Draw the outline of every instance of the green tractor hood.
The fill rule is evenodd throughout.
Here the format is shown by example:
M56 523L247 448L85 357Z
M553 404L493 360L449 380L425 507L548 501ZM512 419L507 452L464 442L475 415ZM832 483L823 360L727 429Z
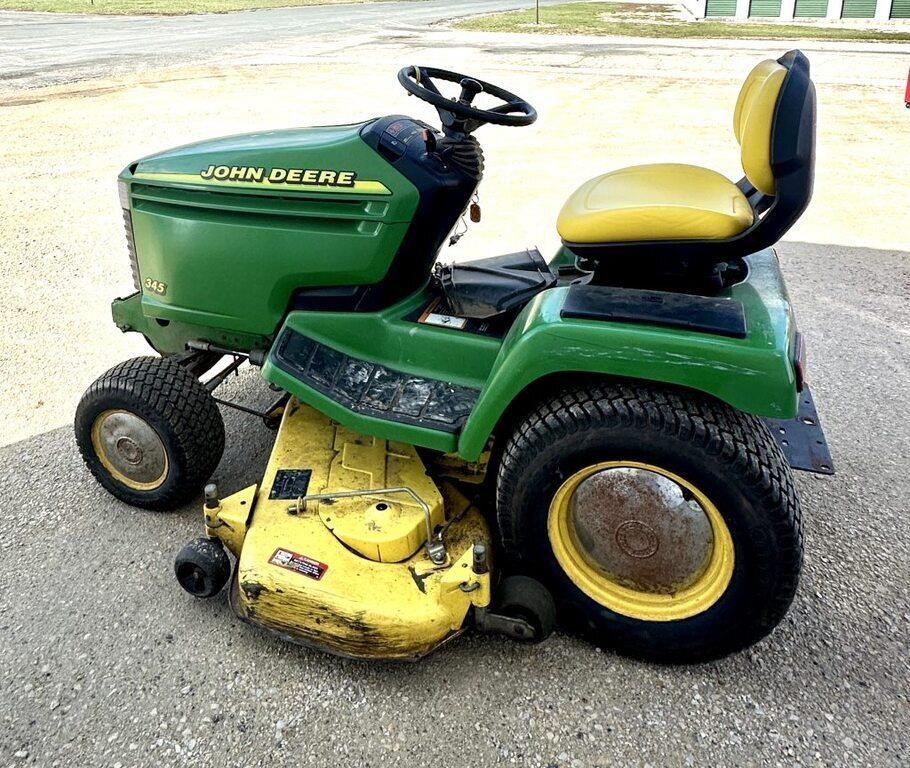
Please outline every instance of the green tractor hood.
M209 340L232 338L242 348L276 332L296 290L302 287L371 284L381 279L386 273L418 205L418 190L360 137L365 124L260 132L194 143L150 156L130 165L119 177L137 289L141 291L142 314L163 328L174 322L183 326L174 338L185 337L187 326L205 328ZM167 352L167 340L155 338L156 349Z

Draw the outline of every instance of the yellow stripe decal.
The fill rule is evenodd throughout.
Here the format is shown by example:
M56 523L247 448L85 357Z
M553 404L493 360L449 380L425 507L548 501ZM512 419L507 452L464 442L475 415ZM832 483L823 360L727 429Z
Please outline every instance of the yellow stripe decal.
M240 181L205 179L198 174L155 172L138 172L132 177L137 180L155 182L167 182L193 185L251 189L261 188L282 189L296 189L309 192L351 194L349 193L390 195L391 191L379 181L367 180L354 180L351 185L345 186L291 182L278 182L265 179L258 181Z

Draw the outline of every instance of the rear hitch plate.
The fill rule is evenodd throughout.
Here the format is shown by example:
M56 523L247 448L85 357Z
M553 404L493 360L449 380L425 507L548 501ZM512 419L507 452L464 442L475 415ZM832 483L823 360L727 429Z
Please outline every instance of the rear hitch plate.
M834 467L832 459L809 386L805 384L799 395L798 412L796 418L787 420L765 419L766 424L783 452L790 466L794 469L825 475L834 475Z

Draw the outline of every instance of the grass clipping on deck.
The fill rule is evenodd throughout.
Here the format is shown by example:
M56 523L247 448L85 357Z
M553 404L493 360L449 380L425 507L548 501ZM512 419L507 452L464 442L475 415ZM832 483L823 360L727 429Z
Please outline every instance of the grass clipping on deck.
M601 2L586 2L540 7L540 24L535 24L535 8L467 18L453 23L456 28L474 31L619 36L656 38L809 39L894 41L910 41L910 32L890 31L868 28L851 28L816 22L793 24L746 20L736 22L709 20L692 21L682 18L678 6L670 4L644 4Z

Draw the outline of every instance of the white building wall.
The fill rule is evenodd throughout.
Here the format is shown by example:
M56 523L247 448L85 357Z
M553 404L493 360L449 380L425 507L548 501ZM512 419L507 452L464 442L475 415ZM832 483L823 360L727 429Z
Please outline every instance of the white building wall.
M792 20L794 17L795 6L796 0L782 0L780 16L781 20Z
M700 19L705 17L706 13L707 0L682 0L682 4L685 10L689 12L695 19Z
M831 19L840 19L842 14L843 0L829 0L826 18Z

